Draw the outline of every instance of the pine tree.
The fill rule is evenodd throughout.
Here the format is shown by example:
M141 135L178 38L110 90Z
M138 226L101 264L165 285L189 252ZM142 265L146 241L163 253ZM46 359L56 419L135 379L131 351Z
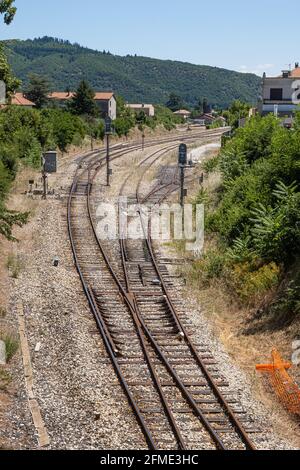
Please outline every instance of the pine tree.
M70 111L77 115L84 115L97 116L97 109L96 104L94 100L95 95L94 91L86 80L81 81L77 90L74 96L70 102Z
M36 104L37 109L41 109L45 105L47 104L48 100L48 96L50 89L48 80L44 77L32 73L29 77L29 83L24 93L25 97Z

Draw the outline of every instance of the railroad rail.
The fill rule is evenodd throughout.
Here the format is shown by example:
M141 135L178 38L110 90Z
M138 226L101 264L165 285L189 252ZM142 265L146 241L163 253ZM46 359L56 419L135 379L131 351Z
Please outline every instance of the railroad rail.
M101 198L99 187L95 182L104 165L104 157L93 154L83 158L75 175L68 201L68 220L69 234L75 262L83 287L112 363L150 449L168 450L181 449L255 449L248 434L255 431L245 412L229 390L228 385L217 369L216 364L208 348L204 344L196 345L192 343L189 323L180 300L176 297L175 288L164 264L157 259L150 235L138 240L127 240L123 232L124 228L120 225L117 240L99 240L97 236L96 221L97 198ZM152 152L138 164L141 174L136 185L132 173L125 180L120 191L120 196L130 196L130 201L138 205L145 202L160 203L179 186L177 168L167 171L159 183L146 196L141 193L142 182L149 170L166 155L175 149L174 141L163 140L158 143L166 146ZM139 147L132 144L124 148L114 147L112 159L119 158ZM186 139L191 142L199 139L199 134ZM141 218L142 230L147 233ZM154 141L149 147L159 145Z

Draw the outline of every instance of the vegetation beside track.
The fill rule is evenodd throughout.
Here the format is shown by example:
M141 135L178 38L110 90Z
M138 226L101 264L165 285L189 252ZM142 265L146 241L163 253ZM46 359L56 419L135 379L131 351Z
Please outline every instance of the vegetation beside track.
M268 322L281 326L291 324L300 312L300 273L299 268L300 232L300 111L296 116L294 129L290 130L283 128L274 116L251 118L245 127L237 130L232 138L226 144L218 156L206 163L207 179L218 181L213 190L202 189L194 202L206 203L206 250L203 258L193 262L188 271L189 280L197 286L221 285L239 305L257 310L260 315L267 314L266 318Z

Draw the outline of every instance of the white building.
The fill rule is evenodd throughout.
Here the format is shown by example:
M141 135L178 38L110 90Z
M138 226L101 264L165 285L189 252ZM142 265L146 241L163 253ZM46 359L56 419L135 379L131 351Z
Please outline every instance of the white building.
M127 104L127 107L137 113L142 112L144 112L146 116L150 117L154 117L155 115L155 109L153 105L151 104Z
M280 116L291 116L300 103L300 70L299 63L296 63L294 70L283 71L281 75L277 77L267 77L264 73L262 85L262 96L259 105L259 110L262 115L270 113Z

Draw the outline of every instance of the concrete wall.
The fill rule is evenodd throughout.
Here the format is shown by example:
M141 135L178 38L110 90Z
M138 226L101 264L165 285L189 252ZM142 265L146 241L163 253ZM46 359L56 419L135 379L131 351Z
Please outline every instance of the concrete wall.
M96 100L96 102L100 109L102 113L103 118L109 115L109 117L113 120L115 120L117 116L117 105L115 97L113 97L109 100Z
M292 87L292 83L296 80L292 78L268 78L264 80L263 93L263 99L266 100L270 100L270 92L271 88L282 88L283 90L283 100L291 101L294 90Z

